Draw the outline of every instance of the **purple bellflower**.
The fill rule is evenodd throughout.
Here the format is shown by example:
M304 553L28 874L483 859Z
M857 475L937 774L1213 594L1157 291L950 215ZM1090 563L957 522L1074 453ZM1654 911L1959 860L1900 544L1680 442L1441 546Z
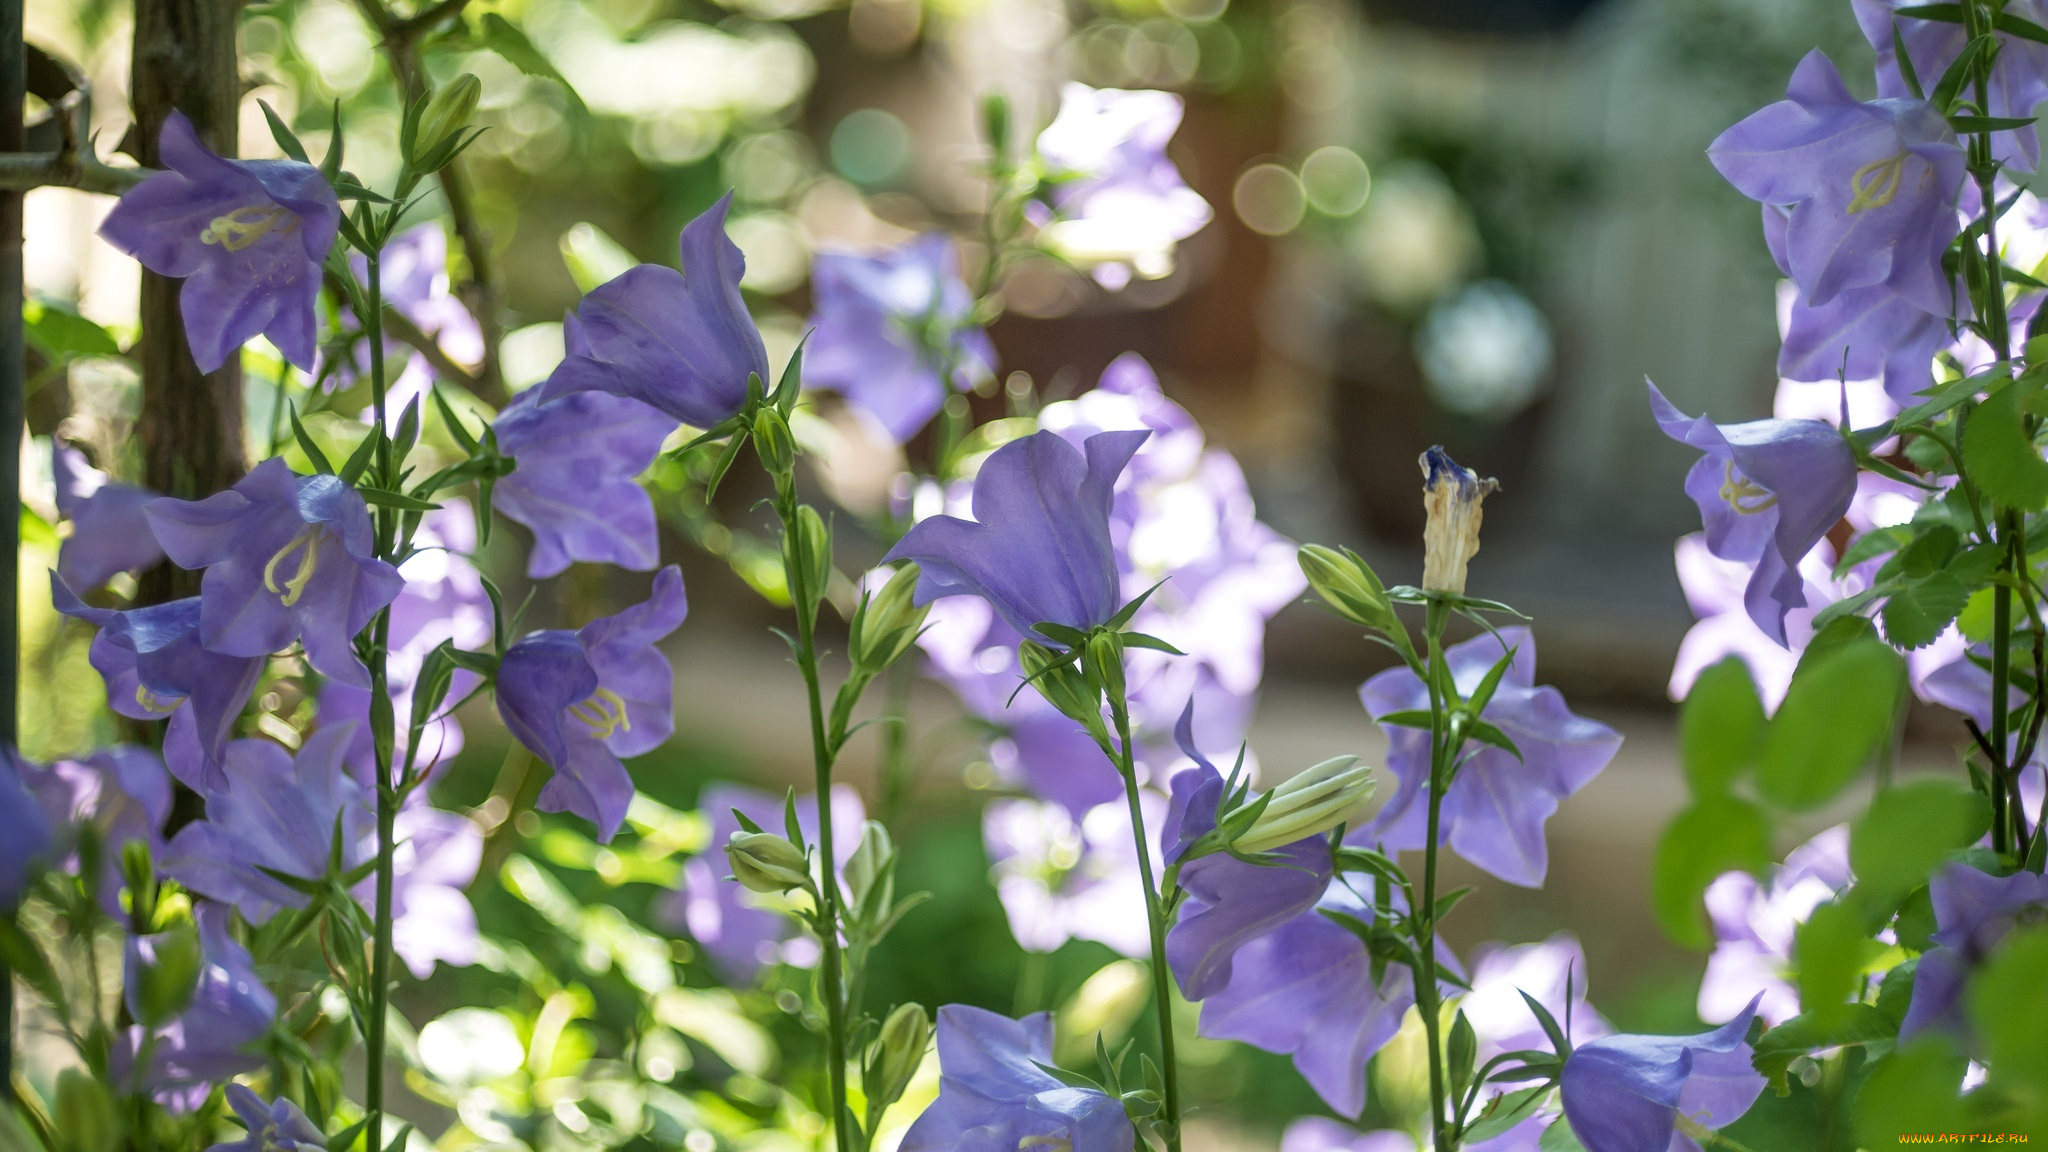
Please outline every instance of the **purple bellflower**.
M1443 798L1439 834L1460 856L1498 878L1523 887L1541 887L1548 866L1544 824L1562 800L1584 786L1609 763L1623 739L1615 729L1572 713L1556 688L1534 686L1535 646L1527 628L1507 628L1451 646L1444 654L1460 693L1471 694L1509 647L1516 654L1481 717L1514 740L1522 758L1497 747L1479 746L1458 770ZM1378 843L1390 851L1423 849L1427 833L1426 785L1431 765L1427 730L1390 725L1386 770L1398 780L1395 793L1364 828L1349 838L1360 843ZM1373 717L1428 708L1428 689L1410 669L1397 667L1375 675L1363 685L1359 696Z
M339 200L316 167L289 160L236 161L219 157L204 145L183 113L173 111L162 125L158 151L169 170L152 176L126 193L102 223L99 235L158 274L186 280L180 292L180 308L193 357L202 371L214 372L249 338L265 334L291 363L310 371L316 351L315 307L321 284L321 266L338 232Z
M1024 950L1051 953L1073 938L1098 942L1125 956L1139 958L1149 954L1149 939L1143 895L1127 803L1118 799L1075 814L1060 804L1008 798L988 804L983 813L984 844L991 863L991 876L1014 938ZM1148 789L1140 794L1148 824L1156 823L1164 799Z
M1561 1095L1565 1116L1586 1152L1700 1152L1693 1132L1726 1127L1746 1113L1764 1088L1766 1079L1751 1067L1752 1052L1747 1039L1755 1004L1715 1031L1688 1037L1614 1035L1574 1048L1561 1073Z
M1272 851L1272 865L1252 864L1222 851L1199 857L1183 865L1178 882L1187 895L1166 938L1166 958L1186 999L1196 1003L1222 990L1230 983L1233 956L1244 944L1275 929L1317 904L1334 875L1334 861L1325 836L1316 834ZM1178 744L1195 766L1173 776L1172 801L1162 832L1164 864L1177 864L1198 839L1217 828L1218 808L1225 794L1226 778L1195 748L1192 730L1193 706L1191 701L1174 730Z
M43 808L24 782L18 755L10 748L0 747L0 911L12 910L18 903L27 884L32 866L51 849L54 838Z
M202 568L200 636L207 648L231 656L267 656L301 640L312 667L334 680L366 688L369 673L353 650L353 640L400 591L403 581L391 564L374 556L373 528L364 498L335 475L296 476L278 456L264 461L230 489L198 501L163 498L145 506L151 525L173 562L188 569Z
M201 901L194 912L200 940L201 972L192 1000L181 1013L155 1028L153 1036L143 1025L133 1025L116 1039L112 1065L117 1083L127 1081L178 1112L196 1110L220 1081L263 1066L263 1055L249 1049L267 1033L278 1011L275 996L258 978L251 954L229 934L229 909ZM148 937L129 940L124 996L131 1012L140 1017L139 965Z
M1920 304L1882 284L1843 290L1822 306L1810 305L1796 285L1786 284L1781 292L1779 314L1782 342L1777 365L1782 378L1798 382L1835 384L1839 380L1881 380L1886 393L1900 404L1909 404L1933 383L1932 366L1934 355L1951 342L1947 316L1926 311ZM1766 242L1781 271L1790 274L1786 242L1790 216L1781 206L1766 204L1762 209Z
M1920 956L1908 1010L1899 1030L1901 1044L1927 1030L1965 1031L1963 997L1968 977L2019 923L2048 918L2048 878L2025 870L2003 877L1989 875L1965 864L1951 863L1938 871L1928 885L1938 930L1931 936L1935 947Z
M98 899L101 907L111 917L121 917L119 893L123 885L120 863L122 850L129 842L142 841L154 851L162 847L161 833L172 805L171 781L162 761L153 750L131 745L119 745L99 750L82 761L62 760L28 774L28 781L50 827L73 830L90 823L96 829L100 846ZM69 857L61 864L66 871L76 875L81 867L74 836L63 846Z
M418 225L397 236L383 249L380 259L380 286L384 302L401 314L458 364L477 364L484 356L483 336L472 312L451 293L446 265L447 237L441 224L430 222ZM387 387L387 411L393 432L407 404L417 397L423 405L435 374L427 358L413 353L400 374ZM351 348L351 359L329 378L336 386L344 386L367 373L367 352ZM412 350L394 339L386 339L386 363ZM358 252L348 257L359 281L367 277L367 262ZM364 420L374 419L371 410L365 409Z
M1674 548L1676 572L1689 605L1697 620L1682 640L1672 670L1668 693L1674 701L1684 699L1704 669L1732 655L1747 666L1767 712L1773 712L1786 695L1800 656L1812 636L1811 621L1818 611L1856 589L1852 581L1833 581L1825 547L1817 548L1799 563L1807 604L1786 615L1786 642L1782 645L1766 635L1749 615L1744 603L1751 567L1713 555L1702 532L1680 537Z
M937 1013L936 1033L941 1075L939 1096L905 1133L900 1152L1004 1152L1041 1147L1083 1152L1128 1152L1135 1144L1135 1133L1120 1101L1098 1090L1068 1086L1039 1066L1052 1063L1053 1026L1050 1014L1040 1013L1017 1020L966 1005L948 1004Z
M1207 202L1187 186L1164 150L1182 120L1181 98L1163 91L1094 89L1075 82L1062 87L1059 112L1038 138L1038 154L1048 176L1050 212L1040 218L1041 234L1051 248L1079 264L1092 266L1097 280L1112 291L1125 286L1133 269L1151 279L1171 272L1174 246L1206 225L1213 215Z
M801 931L785 900L751 891L733 880L722 849L732 834L741 830L735 809L764 828L782 828L784 799L768 792L740 785L713 782L699 796L698 808L710 821L706 850L684 861L679 888L658 899L653 909L659 923L673 932L688 931L724 979L750 985L762 969L779 962L798 967L813 967L820 953L814 939ZM859 829L866 815L857 791L840 785L832 790L831 809L835 828ZM815 794L796 797L799 828L808 842L817 838L817 806ZM858 846L856 835L835 840L835 869L842 869Z
M281 1096L267 1106L252 1090L241 1084L229 1084L226 1090L227 1101L248 1132L243 1139L215 1144L206 1152L326 1152L327 1139L294 1102Z
M1688 474L1684 487L1701 511L1710 551L1724 560L1757 565L1745 592L1745 606L1758 627L1775 642L1786 644L1786 614L1807 604L1800 562L1847 511L1857 488L1855 456L1838 430L1821 421L1767 419L1728 425L1683 415L1651 383L1652 412L1665 435L1704 453Z
M1478 1059L1482 1064L1496 1055L1516 1051L1548 1049L1549 1038L1521 996L1524 992L1546 1008L1560 1024L1569 1020L1574 1043L1607 1035L1613 1030L1587 1001L1588 972L1584 949L1571 933L1561 932L1541 941L1522 945L1482 945L1473 955L1469 991L1458 1002L1473 1027L1478 1041Z
M655 264L640 264L587 294L574 312L577 350L571 350L540 390L542 402L581 392L604 392L639 400L686 424L707 429L736 414L746 402L749 375L761 378L763 388L772 385L763 343L739 291L745 258L724 232L731 193L683 228L680 240L682 271Z
M494 484L493 497L496 509L534 532L534 545L528 561L528 576L538 580L559 574L573 562L606 563L637 571L653 570L659 559L658 529L652 499L636 480L655 459L675 422L639 400L596 392L575 393L545 401L533 390L520 396L500 414L495 426L500 450L517 461L517 469Z
M943 514L916 523L883 559L885 563L909 559L921 567L914 601L921 605L941 597L968 594L984 598L1011 628L1027 637L1041 621L1086 630L1106 623L1123 603L1109 521L1115 481L1149 433L1141 431L1103 432L1089 438L1081 451L1055 433L1041 431L1008 443L987 457L973 483L973 521Z
M268 656L230 656L213 651L201 644L202 597L195 597L124 611L87 607L52 573L52 601L59 612L95 624L99 629L88 651L88 659L106 683L109 706L118 714L139 720L170 719L164 742L165 761L174 777L205 795L224 784L220 762L238 714L252 694Z
M874 256L830 252L820 253L813 263L814 329L805 350L805 385L840 392L852 406L875 420L897 444L909 440L935 416L948 395L994 374L996 352L985 333L972 322L973 296L959 277L956 247L946 234L934 231Z
M1835 826L1789 853L1766 886L1746 871L1729 872L1715 879L1706 890L1705 901L1717 942L1700 985L1697 1011L1702 1020L1721 1023L1734 1018L1749 1005L1769 1024L1780 1024L1801 1012L1797 990L1791 979L1793 941L1798 928L1820 904L1828 902L1849 883L1847 826Z
M661 745L673 731L673 676L670 664L654 645L681 625L688 611L680 569L671 565L656 575L648 601L590 623L578 631L548 630L529 633L505 651L495 684L499 711L510 732L555 771L536 802L543 811L568 811L595 823L600 839L608 842L622 823L635 787L620 758L641 755Z
M61 518L70 522L73 530L60 547L56 573L72 588L89 593L119 573L142 571L164 560L164 554L142 509L158 495L145 489L111 482L107 474L91 467L78 449L59 443L53 448L53 470L57 510Z
M1885 98L1910 97L1911 91L1898 60L1894 26L1919 77L1929 86L1945 73L1968 41L1964 26L1911 17L1897 11L1914 5L1914 0L1851 0L1856 20L1876 55L1878 93ZM1987 116L2029 119L2048 94L2048 46L2009 34L2000 39L1996 64L1989 79ZM2013 169L2031 172L2039 161L2039 141L2033 126L1993 134L1993 154ZM2039 25L2048 25L2048 6L2037 0L2008 0L2003 10Z
M1708 149L1715 167L1743 194L1763 204L1787 206L1791 213L1784 242L1785 265L1810 306L1824 307L1846 290L1885 285L1929 313L1948 314L1953 294L1940 260L1961 227L1956 207L1965 169L1965 154L1943 117L1927 102L1903 97L1860 103L1849 92L1831 60L1817 49L1801 60L1788 89L1788 99L1765 107L1723 133Z
M1341 1122L1324 1117L1305 1117L1292 1122L1282 1135L1279 1152L1416 1152L1415 1139L1407 1133L1395 1130L1360 1132Z

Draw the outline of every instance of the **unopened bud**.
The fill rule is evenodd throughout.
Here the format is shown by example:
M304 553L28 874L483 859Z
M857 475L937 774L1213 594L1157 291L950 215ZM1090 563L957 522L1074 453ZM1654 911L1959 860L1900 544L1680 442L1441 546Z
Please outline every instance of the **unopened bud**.
M853 907L858 910L867 910L871 893L876 895L879 908L886 909L893 900L893 871L890 867L894 854L893 842L887 830L878 821L868 820L864 826L863 838L845 867L844 872Z
M773 476L786 476L793 467L796 451L793 436L787 422L778 409L763 406L755 411L752 428L752 435L756 450L766 470Z
M1067 658L1034 641L1025 640L1018 645L1019 664L1032 685L1061 713L1088 726L1092 734L1102 729L1101 697Z
M1370 768L1363 766L1355 756L1341 756L1321 763L1276 786L1256 821L1233 844L1239 851L1254 853L1272 850L1354 821L1375 792L1375 782Z
M1390 601L1380 579L1356 554L1310 543L1297 553L1300 567L1313 590L1337 612L1355 623L1382 630L1392 629L1395 623Z
M870 1097L884 1107L900 1098L920 1065L930 1044L933 1030L930 1019L923 1007L916 1003L906 1003L896 1007L885 1020L876 1041L875 1055L869 1067L869 1079L865 1086Z
M129 938L125 950L127 1007L139 1023L154 1027L179 1016L192 1002L204 963L196 924L185 919L163 931Z
M803 850L782 836L764 832L742 832L734 832L727 842L726 853L735 878L745 889L766 894L779 894L799 889L808 890L812 885L808 858Z
M792 522L786 528L784 536L785 564L802 582L802 589L791 588L793 596L801 591L800 610L813 618L828 587L832 564L832 547L830 531L821 515L811 505L798 505Z
M879 670L890 666L911 647L924 623L929 608L914 605L914 594L920 575L915 565L906 565L892 574L881 587L870 592L856 610L850 629L850 650L853 661L862 668Z
M1105 630L1094 632L1089 636L1083 656L1083 660L1090 682L1114 701L1125 699L1126 689L1123 661L1124 645L1120 633Z
M429 99L416 127L410 159L416 169L433 170L445 165L450 156L441 155L444 148L452 150L451 141L470 124L480 100L481 84L474 74L463 73L436 90Z
M1469 561L1478 550L1482 500L1498 488L1497 480L1480 478L1475 471L1458 466L1440 447L1432 447L1418 460L1425 476L1425 505L1426 509L1424 591L1464 594Z

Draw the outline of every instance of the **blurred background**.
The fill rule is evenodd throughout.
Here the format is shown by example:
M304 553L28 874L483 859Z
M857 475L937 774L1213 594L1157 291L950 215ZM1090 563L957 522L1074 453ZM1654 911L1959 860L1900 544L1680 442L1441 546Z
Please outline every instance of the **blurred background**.
M1780 95L1794 62L1817 43L1861 77L1866 49L1839 0L496 0L429 67L483 78L483 135L467 164L505 292L504 378L514 390L543 379L561 355L560 317L579 297L577 272L631 258L673 264L678 228L730 187L750 295L778 365L802 333L813 253L888 243L939 226L972 248L986 197L980 99L999 90L1031 132L1051 115L1061 81L1179 92L1187 113L1169 154L1217 214L1162 275L1111 291L1048 257L1015 268L993 336L1011 384L1053 399L1083 391L1118 353L1136 350L1247 472L1262 518L1292 539L1355 546L1393 583L1420 576L1419 454L1431 443L1499 481L1470 588L1535 616L1540 679L1629 735L1618 762L1553 818L1550 887L1516 891L1455 866L1451 883L1481 883L1452 926L1454 943L1534 940L1567 926L1587 943L1594 1003L1631 1030L1687 1030L1702 957L1664 944L1648 912L1647 851L1682 798L1665 684L1690 615L1672 570L1673 539L1698 527L1680 483L1692 456L1655 432L1643 395L1647 374L1682 408L1734 421L1768 415L1775 379L1774 282L1753 205L1718 180L1703 151L1720 129ZM745 559L679 517L664 553L685 565L693 615L669 646L678 668L679 738L636 770L651 798L687 810L705 780L734 777L777 789L808 772L798 682L769 628L779 617L743 580ZM877 996L1019 1007L1020 963L986 876L973 785L980 748L945 725L951 706L934 687L913 701L922 776L918 802L898 832L912 886L937 893L889 943ZM370 27L349 0L252 2L243 19L242 154L276 155L256 100L269 101L318 155L336 105L348 126L348 164L372 187L390 178L399 112ZM1377 651L1303 604L1274 618L1253 747L1270 774L1382 745L1355 701ZM27 197L29 290L122 334L135 325L135 266L92 234L110 198L45 188ZM1235 1101L1198 1117L1205 1148L1270 1148L1281 1124L1320 1106L1278 1056L1197 1044L1195 1099ZM91 80L102 151L124 138L131 23L120 0L31 0L27 37ZM30 401L30 431L119 444L134 416L135 376L120 359L74 359ZM104 722L49 688L88 672L81 644L61 646L40 585L31 579L29 753L84 748ZM646 578L580 568L541 590L534 625L637 599ZM891 474L871 444L824 455L817 481L848 509L883 507ZM504 755L482 708L448 800L474 804ZM651 897L562 847L556 860L578 898L630 907ZM1110 952L1070 943L1041 974L1040 1008L1068 1001ZM422 1020L453 998L489 1001L490 974L446 971L413 994ZM538 905L485 883L485 917L533 915ZM487 568L520 598L519 543ZM252 387L249 426L268 427L268 391ZM848 780L861 788L874 749L856 744ZM1938 738L1908 758L1947 760ZM749 492L719 501L744 521Z

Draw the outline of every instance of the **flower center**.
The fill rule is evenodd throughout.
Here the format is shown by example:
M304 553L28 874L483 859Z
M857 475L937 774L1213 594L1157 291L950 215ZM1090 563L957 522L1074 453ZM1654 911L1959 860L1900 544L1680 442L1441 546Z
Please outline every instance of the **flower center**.
M1846 209L1848 215L1857 215L1864 211L1884 207L1892 202L1899 189L1907 154L1902 151L1892 156L1871 162L1859 168L1851 177L1850 186L1852 198Z
M283 606L292 607L298 602L317 568L319 553L319 529L308 527L297 534L270 558L264 569L264 586L267 591L280 596ZM295 572L280 586L277 579L279 569L295 552L299 556Z
M287 208L275 204L268 206L248 206L237 208L227 214L213 218L200 234L200 242L209 245L217 244L230 252L240 252L275 230L281 229L286 236L296 231L299 225L298 217Z
M1760 513L1774 506L1778 499L1776 495L1736 471L1732 461L1725 465L1724 482L1718 495L1738 514L1748 515Z
M145 685L138 684L135 693L135 699L138 705L146 711L156 715L166 715L175 711L185 698L180 695L158 695Z
M569 706L568 712L591 729L594 736L600 740L606 739L616 731L630 731L631 727L626 704L620 696L611 690L601 687L583 702Z

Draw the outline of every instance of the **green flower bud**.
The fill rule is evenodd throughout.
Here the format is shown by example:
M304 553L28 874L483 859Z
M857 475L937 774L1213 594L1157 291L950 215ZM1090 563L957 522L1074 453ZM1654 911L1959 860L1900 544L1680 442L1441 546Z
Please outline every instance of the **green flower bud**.
M183 919L160 932L131 938L129 962L139 967L133 976L135 999L134 1008L141 1024L155 1026L173 1019L189 1006L196 991L203 964L200 940L196 926L190 919Z
M893 902L893 872L889 867L894 855L893 840L882 824L869 819L864 826L863 838L846 865L844 873L853 908L864 913L868 910L872 894L876 911L884 913Z
M481 94L481 83L473 74L463 73L434 91L420 113L413 135L408 159L413 168L423 173L436 171L453 158L455 144L474 116Z
M1092 734L1103 740L1104 727L1101 716L1101 696L1065 657L1034 641L1027 640L1020 643L1018 651L1020 666L1031 683L1061 713L1087 726Z
M1374 793L1376 783L1370 769L1353 756L1342 756L1323 762L1282 783L1272 791L1266 806L1251 827L1235 839L1234 848L1247 853L1266 852L1354 821Z
M733 834L727 842L726 851L736 880L749 890L766 894L780 894L795 890L812 890L812 884L807 853L784 837L767 832L755 833L741 831Z
M792 432L780 411L773 407L761 407L755 411L752 428L754 444L765 469L772 475L779 477L788 475L794 465L796 450Z
M1311 587L1332 608L1349 620L1368 627L1386 631L1398 626L1383 584L1372 570L1354 553L1312 544L1300 548L1298 562Z
M1123 660L1124 646L1121 634L1111 631L1096 631L1089 636L1083 655L1083 661L1090 682L1115 702L1125 700L1126 690Z
M919 574L915 565L906 565L896 571L882 587L866 596L857 608L850 626L850 652L855 664L865 669L878 671L891 665L910 649L924 623L929 608L912 604Z
M906 1003L896 1007L884 1021L875 1044L874 1056L868 1067L865 1085L871 1101L870 1110L877 1113L901 1097L922 1061L931 1041L933 1029L930 1019L923 1007L916 1003Z
M784 536L784 560L788 570L799 575L802 581L800 610L813 619L829 585L832 568L832 546L830 530L816 509L808 505L798 505L792 524L787 526ZM799 590L791 588L793 595Z

